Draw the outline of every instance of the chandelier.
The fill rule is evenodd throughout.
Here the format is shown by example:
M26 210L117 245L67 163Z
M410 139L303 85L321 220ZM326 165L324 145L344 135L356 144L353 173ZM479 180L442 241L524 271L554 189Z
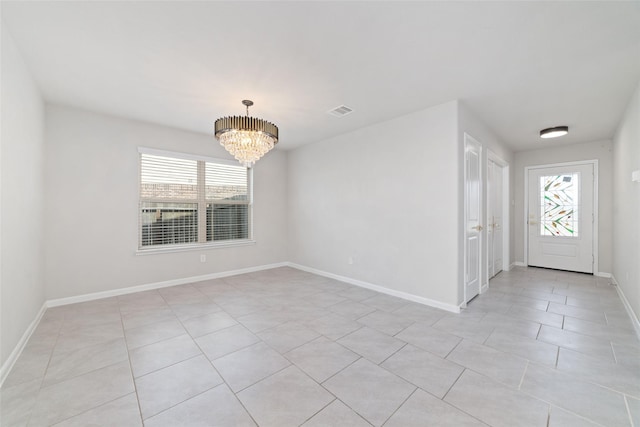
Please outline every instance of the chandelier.
M252 100L243 100L242 104L246 106L246 117L235 116L225 117L215 120L215 137L219 140L221 145L243 165L249 168L259 159L273 148L278 141L278 128L274 124L258 118L249 117L249 107L253 105Z

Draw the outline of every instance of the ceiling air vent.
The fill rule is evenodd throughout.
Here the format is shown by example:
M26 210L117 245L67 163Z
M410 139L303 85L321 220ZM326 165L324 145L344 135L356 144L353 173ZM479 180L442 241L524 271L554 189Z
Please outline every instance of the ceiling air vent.
M353 111L353 109L344 105L341 105L329 111L327 113L336 117L342 117L349 114Z

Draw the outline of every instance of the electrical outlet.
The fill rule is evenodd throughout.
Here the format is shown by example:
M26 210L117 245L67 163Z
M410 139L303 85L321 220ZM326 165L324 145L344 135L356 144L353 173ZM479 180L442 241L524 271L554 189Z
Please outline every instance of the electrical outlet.
M205 254L201 254L200 257L200 261L201 263L205 263L206 261L206 256Z
M349 257L348 259L348 263L349 265L353 265L354 264L354 260L353 257Z

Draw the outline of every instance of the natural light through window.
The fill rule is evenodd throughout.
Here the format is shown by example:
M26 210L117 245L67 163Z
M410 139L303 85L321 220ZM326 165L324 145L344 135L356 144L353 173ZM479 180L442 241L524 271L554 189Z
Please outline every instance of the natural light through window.
M201 158L176 153L158 154L153 150L140 149L140 168L139 249L144 249L182 245L201 245L224 242L232 242L250 239L251 198L250 185L250 171L245 167L222 160Z

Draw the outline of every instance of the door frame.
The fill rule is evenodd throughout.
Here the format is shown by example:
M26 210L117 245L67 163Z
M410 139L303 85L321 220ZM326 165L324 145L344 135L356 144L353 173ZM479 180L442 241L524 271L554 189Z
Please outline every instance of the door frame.
M592 244L593 260L593 275L597 277L599 270L598 256L599 248L599 232L598 228L599 216L598 187L598 178L599 174L598 167L598 159L577 161L527 166L524 169L524 210L523 214L524 240L524 266L528 266L528 252L529 248L528 227L529 199L529 170L559 167L563 167L581 165L591 165L593 168L593 216L592 226L593 238Z
M489 160L502 167L502 200L503 236L502 240L503 256L502 271L509 271L511 266L510 261L510 199L509 178L510 174L509 163L498 156L492 151L488 149L485 169L488 169ZM483 285L481 291L482 294L488 289L489 283L489 275L488 268L486 268ZM488 218L489 210L489 202L485 193L486 205L485 218ZM485 253L488 258L488 251L489 242L486 238ZM485 177L488 177L488 173L485 173Z

